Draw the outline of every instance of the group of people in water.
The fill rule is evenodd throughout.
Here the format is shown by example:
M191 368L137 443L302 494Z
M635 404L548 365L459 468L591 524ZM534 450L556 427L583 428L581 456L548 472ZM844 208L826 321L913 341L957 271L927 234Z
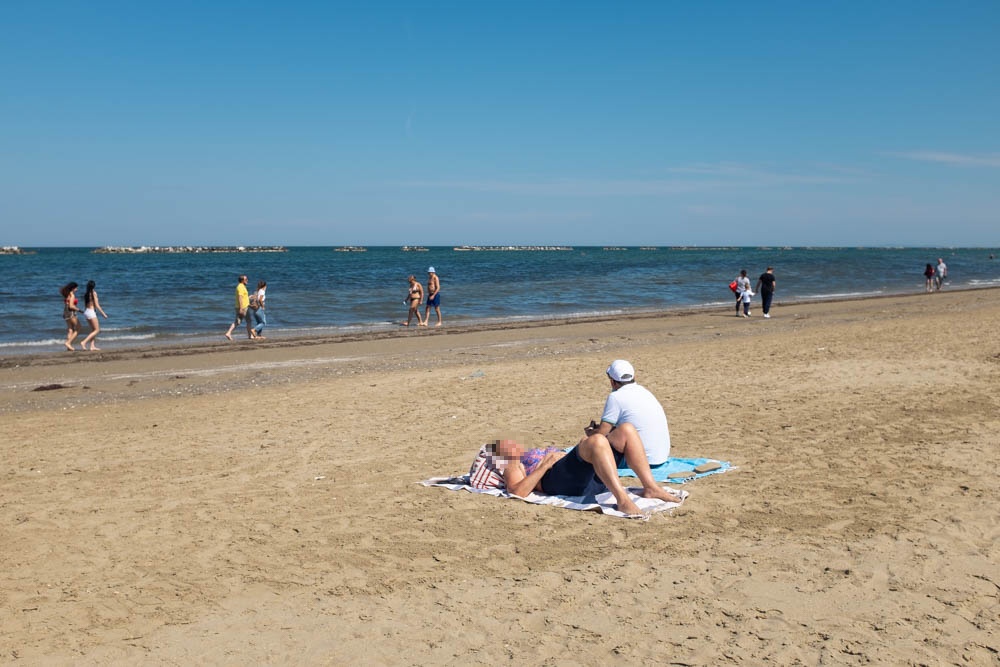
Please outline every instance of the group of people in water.
M442 317L440 307L440 279L432 265L428 270L428 275L426 291L426 302L423 319L420 314L419 309L424 300L425 292L424 288L414 275L408 276L408 293L405 302L409 307L407 321L400 325L409 327L413 319L416 318L417 326L428 326L431 307L435 310L437 320L435 326L442 326Z
M106 319L108 316L101 306L97 294L95 281L91 280L87 283L84 298L84 309L79 308L79 300L76 295L79 285L75 282L69 282L60 289L64 304L63 317L67 327L67 336L64 344L68 351L75 351L73 343L80 333L79 313L82 312L91 328L91 332L80 342L80 349L95 351L100 350L95 343L100 330L98 313Z

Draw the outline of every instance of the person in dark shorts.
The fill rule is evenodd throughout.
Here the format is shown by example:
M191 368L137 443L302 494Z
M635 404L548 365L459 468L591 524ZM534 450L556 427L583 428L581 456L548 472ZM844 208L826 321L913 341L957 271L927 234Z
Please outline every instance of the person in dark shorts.
M773 267L769 266L763 274L759 277L754 291L761 295L764 318L770 318L769 313L776 285L776 280L773 274Z
M427 301L425 307L423 325L428 327L429 323L429 318L431 307L435 311L437 318L436 326L442 326L442 317L440 307L440 279L433 266L428 268L428 276L426 294Z
M640 496L672 502L681 502L681 496L659 485L652 475L641 439L632 424L625 423L618 427L627 433L621 450L615 448L603 434L594 434L584 438L568 452L555 448L543 450L530 450L514 440L501 439L482 447L470 471L470 483L476 488L506 488L511 494L524 497L534 491L551 495L572 496L587 496L610 491L615 498L618 510L631 515L641 513L618 478L618 463L624 460L637 475L642 486Z

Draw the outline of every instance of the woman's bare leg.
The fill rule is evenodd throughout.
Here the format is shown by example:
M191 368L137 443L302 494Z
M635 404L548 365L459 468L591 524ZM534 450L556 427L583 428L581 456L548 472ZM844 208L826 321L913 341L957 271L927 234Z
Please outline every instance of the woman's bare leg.
M88 343L91 343L91 350L97 350L95 342L96 337L100 331L99 321L95 318L93 319L88 319L88 323L91 327L92 331L88 335L81 343L82 347L86 350Z

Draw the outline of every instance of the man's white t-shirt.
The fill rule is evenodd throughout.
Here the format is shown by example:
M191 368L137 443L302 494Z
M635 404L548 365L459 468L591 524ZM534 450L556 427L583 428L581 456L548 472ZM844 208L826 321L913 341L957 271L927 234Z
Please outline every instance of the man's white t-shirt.
M622 423L630 423L636 428L642 440L650 465L663 464L670 456L670 439L667 418L662 406L653 394L639 384L631 383L609 393L601 420L616 426Z

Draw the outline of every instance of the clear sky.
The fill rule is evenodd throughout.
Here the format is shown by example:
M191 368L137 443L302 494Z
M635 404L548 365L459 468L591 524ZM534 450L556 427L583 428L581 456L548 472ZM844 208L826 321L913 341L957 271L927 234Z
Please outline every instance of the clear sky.
M585 245L1000 245L1000 1L939 2L610 2L484 1L424 2L213 2L209 0L4 0L0 5L0 246L209 244L357 245L552 244Z

